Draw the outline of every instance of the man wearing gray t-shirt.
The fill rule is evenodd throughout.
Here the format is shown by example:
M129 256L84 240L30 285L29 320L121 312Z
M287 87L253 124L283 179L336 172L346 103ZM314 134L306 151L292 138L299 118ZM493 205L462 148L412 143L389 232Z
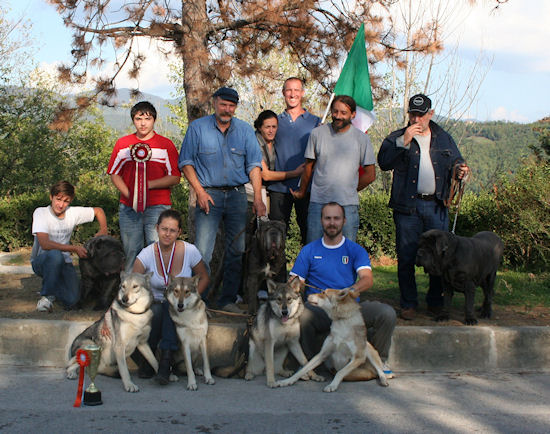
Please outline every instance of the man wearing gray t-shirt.
M307 244L321 237L323 233L320 216L323 205L330 202L337 202L345 208L346 222L342 231L345 237L355 242L359 224L359 215L358 211L359 203L358 192L374 181L375 177L375 159L373 149L369 137L351 124L356 112L356 103L352 97L345 95L338 95L333 100L331 104L332 123L319 126L312 131L305 152L306 164L298 191L291 191L295 198L301 198L305 195L308 185L312 181L311 193L307 224ZM364 173L358 175L359 166L364 168Z

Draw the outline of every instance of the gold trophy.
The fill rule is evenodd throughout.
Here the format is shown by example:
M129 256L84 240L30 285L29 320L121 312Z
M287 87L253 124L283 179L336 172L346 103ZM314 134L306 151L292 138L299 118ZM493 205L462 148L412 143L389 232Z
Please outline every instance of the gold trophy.
M86 369L91 381L90 385L85 389L84 395L83 404L89 406L102 405L101 392L95 385L94 382L97 373L101 355L101 347L95 344L91 344L82 348L89 354L90 363Z

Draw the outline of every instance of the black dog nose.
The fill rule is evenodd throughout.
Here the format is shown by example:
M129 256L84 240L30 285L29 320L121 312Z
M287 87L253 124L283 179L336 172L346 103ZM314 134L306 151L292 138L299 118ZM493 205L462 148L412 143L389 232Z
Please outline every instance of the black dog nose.
M283 310L282 308L282 313L284 316L288 315L288 309L284 308Z
M125 295L122 297L122 301L125 303L129 302L128 301L128 297L129 296Z
M183 309L184 306L183 303L178 303L178 309Z

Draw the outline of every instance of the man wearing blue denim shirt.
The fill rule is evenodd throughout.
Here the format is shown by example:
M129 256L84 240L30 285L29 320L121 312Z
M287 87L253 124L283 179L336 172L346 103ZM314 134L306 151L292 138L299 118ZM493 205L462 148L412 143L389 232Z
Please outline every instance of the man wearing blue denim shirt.
M378 162L381 170L393 170L392 190L389 205L394 211L393 215L396 228L396 246L398 262L398 277L401 295L401 318L408 320L414 319L418 304L417 289L415 278L415 261L419 237L424 232L431 229L448 230L448 211L443 202L448 198L453 168L457 167L456 176L460 180L470 171L451 136L431 120L434 113L430 99L421 93L409 99L409 123L406 127L393 132L384 140L378 155ZM441 277L431 276L426 300L429 312L436 315L441 309L443 302Z
M239 99L237 92L232 88L222 87L213 94L214 114L197 119L190 124L183 141L178 164L197 196L197 204L195 210L195 244L209 268L219 224L223 219L225 230L225 252L223 266L223 288L218 304L222 309L233 312L241 312L235 303L241 279L242 258L245 248L245 231L247 211L247 200L244 184L250 181L254 190L253 211L258 216L266 215L266 208L261 198L261 164L262 156L253 128L243 121L233 118Z

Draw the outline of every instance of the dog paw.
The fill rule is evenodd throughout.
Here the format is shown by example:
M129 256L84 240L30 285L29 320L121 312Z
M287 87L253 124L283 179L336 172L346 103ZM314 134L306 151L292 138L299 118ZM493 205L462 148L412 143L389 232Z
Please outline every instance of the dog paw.
M286 387L291 385L292 383L287 380L280 380L282 381L278 381L274 384L277 385L274 387Z
M479 316L482 318L491 318L492 316L492 312L490 309L486 309L482 308L479 313Z
M197 376L203 376L203 370L200 368L195 368L194 371Z
M244 379L247 381L249 381L255 378L255 375L251 373L247 372L245 375Z
M334 385L332 383L328 385L322 390L325 392L332 392L336 391L338 386Z
M465 324L468 325L474 325L478 324L478 322L476 318L465 318Z
M213 385L215 384L215 380L211 377L205 377L205 384L209 385Z
M379 377L378 380L379 385L384 387L388 387L389 385L389 384L386 377L385 376L383 377Z
M77 374L76 371L72 372L67 371L66 374L66 378L72 380L76 379L77 378Z
M282 377L283 377L287 378L291 376L294 372L290 370L286 370L284 369L277 373Z
M325 381L325 377L322 376L317 374L313 371L312 371L307 375L309 375L309 379L310 379L316 382L323 382Z
M179 381L179 377L176 375L172 373L171 373L169 377L169 381L172 382L177 382Z
M196 383L188 383L187 388L187 390L194 391L198 390L198 387Z
M132 393L139 392L139 387L135 384L131 382L124 386L126 391Z
M278 387L277 382L278 381L267 381L267 386L270 388L276 388Z

